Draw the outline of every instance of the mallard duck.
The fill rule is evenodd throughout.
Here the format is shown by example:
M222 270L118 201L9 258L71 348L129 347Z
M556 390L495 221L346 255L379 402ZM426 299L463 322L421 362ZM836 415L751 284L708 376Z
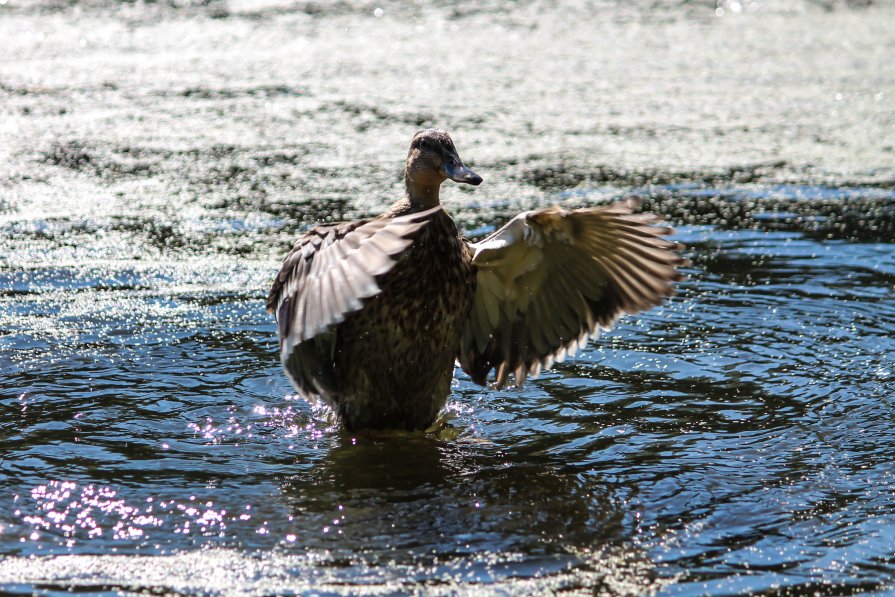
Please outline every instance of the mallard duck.
M573 352L621 316L649 309L673 294L672 283L682 278L677 268L688 263L678 253L682 246L662 238L673 230L653 225L660 218L650 213L634 214L635 201L619 202L609 206L568 210L557 206L525 212L479 243L467 242L438 200L444 180L478 186L483 179L462 162L451 138L445 131L431 129L418 132L412 139L404 171L405 195L379 217L312 228L297 240L274 281L267 300L267 309L275 314L279 332L280 358L290 380L301 395L329 403L347 429L424 429L433 423L449 395L456 360L477 384L485 385L493 369L495 386L502 389L513 375L516 386Z

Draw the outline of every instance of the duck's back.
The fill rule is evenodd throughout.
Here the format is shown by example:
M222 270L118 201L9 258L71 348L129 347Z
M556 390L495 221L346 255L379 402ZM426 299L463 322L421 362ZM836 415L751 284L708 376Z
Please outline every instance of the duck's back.
M333 369L339 388L335 403L344 424L349 428L394 428L421 429L431 424L448 396L461 333L473 301L475 286L468 250L450 216L441 209L430 216L427 224L416 234L410 247L402 253L393 269L379 280L381 292L368 300L361 310L351 314L338 326ZM408 205L403 209L399 206L388 213L388 218L411 213Z

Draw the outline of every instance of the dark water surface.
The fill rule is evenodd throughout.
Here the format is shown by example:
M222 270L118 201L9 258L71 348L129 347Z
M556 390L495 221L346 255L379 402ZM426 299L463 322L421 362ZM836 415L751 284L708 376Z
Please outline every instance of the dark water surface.
M0 377L0 590L16 593L77 591L235 594L403 592L529 594L563 589L586 594L839 594L895 588L895 127L892 4L794 2L778 7L755 3L573 3L557 8L538 4L382 3L37 3L0 0L0 112ZM676 297L660 308L621 321L617 328L517 392L478 389L460 371L446 410L460 437L443 442L422 434L342 432L325 411L296 397L277 363L275 328L262 306L267 287L292 239L311 223L378 212L399 193L402 157L416 128L435 124L452 129L459 150L486 179L476 191L446 187L446 203L468 235L483 236L518 210L556 202L587 206L635 194L674 224L693 264Z
M890 242L860 242L764 228L738 230L692 225L677 231L695 263L678 296L665 306L624 322L577 357L534 380L524 391L482 391L461 375L447 408L461 438L446 443L416 434L347 434L292 393L276 361L274 326L262 307L263 283L277 265L240 259L184 260L170 265L127 263L7 268L0 275L2 463L0 548L6 556L73 555L50 560L9 557L0 564L0 578L14 591L14 578L51 587L70 582L96 588L165 586L178 590L355 590L359 584L393 592L426 583L435 589L480 588L515 592L592 586L623 593L660 589L668 593L757 591L789 586L835 593L894 585L895 483L892 380L895 375L895 253Z

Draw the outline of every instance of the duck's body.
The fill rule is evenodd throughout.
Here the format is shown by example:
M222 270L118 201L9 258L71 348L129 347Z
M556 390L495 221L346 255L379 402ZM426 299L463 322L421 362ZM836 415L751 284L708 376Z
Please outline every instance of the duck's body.
M411 245L402 253L393 269L380 279L381 292L367 302L363 309L349 315L339 327L339 339L334 360L336 377L342 380L342 395L351 399L336 400L336 409L348 428L386 428L418 429L427 427L435 420L449 393L460 336L473 302L475 279L472 274L471 257L452 219L441 209L425 217L426 224L415 236ZM392 217L415 214L409 201L402 201L387 212Z
M452 219L439 205L439 187L445 179L477 185L482 179L462 164L448 134L428 129L413 137L405 171L406 195L379 218L314 228L301 237L287 257L268 297L268 309L277 313L281 359L291 381L303 395L328 401L348 429L377 428L425 429L433 422L449 395L455 360L481 385L495 368L498 388L504 386L512 372L518 384L573 351L589 337L610 326L618 316L648 308L672 293L671 282L681 277L674 267L686 262L674 252L681 247L659 237L671 230L649 226L656 218L650 214L632 215L631 204L571 211L554 208L523 213L483 242L473 245L461 237Z

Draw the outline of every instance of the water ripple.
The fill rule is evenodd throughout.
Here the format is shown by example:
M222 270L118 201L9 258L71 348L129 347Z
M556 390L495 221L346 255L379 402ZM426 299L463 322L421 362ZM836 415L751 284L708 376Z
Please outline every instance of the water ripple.
M462 434L456 442L443 443L411 434L347 434L337 429L326 409L295 399L276 362L274 328L257 291L275 265L267 262L182 260L163 266L43 267L3 271L0 319L2 358L0 458L1 542L8 557L0 565L0 583L39 578L46 583L137 587L157 581L174 591L215 590L218 576L243 592L305 586L349 593L352 586L389 593L419 581L439 591L482 586L514 592L602 587L615 592L684 593L739 590L848 591L888 586L895 577L888 541L893 525L895 470L890 463L893 403L886 386L895 369L893 260L885 245L815 241L797 232L732 231L694 225L678 231L695 263L676 298L656 310L622 320L616 329L520 390L482 391L460 373L447 412ZM177 571L199 558L200 586ZM96 572L73 581L72 571L85 566ZM268 571L262 577L242 575L257 565ZM40 573L27 557L42 554Z

